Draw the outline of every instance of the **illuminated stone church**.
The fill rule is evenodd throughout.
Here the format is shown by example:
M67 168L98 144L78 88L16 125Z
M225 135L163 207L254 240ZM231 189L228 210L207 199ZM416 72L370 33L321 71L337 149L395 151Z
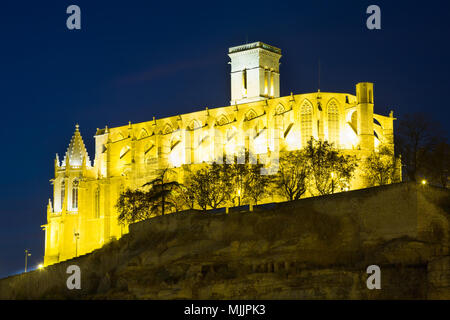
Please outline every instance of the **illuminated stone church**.
M86 150L78 125L63 158L55 157L55 175L52 181L54 192L47 209L47 224L43 226L45 230L45 266L93 251L113 239L119 238L128 230L118 224L115 204L121 192L127 188L138 188L155 177L157 169L169 167L174 168L175 178L182 182L185 169L234 155L245 150L250 151L269 167L278 152L301 149L311 137L331 142L344 152L362 157L366 156L383 144L393 149L393 114L386 116L374 114L374 92L372 83L364 82L356 84L356 94L320 92L296 94L280 97L280 80L279 61L281 57L281 49L259 42L229 48L231 63L231 100L229 106L211 109L205 108L195 112L137 123L130 123L119 127L98 129L95 135L95 154L92 161ZM357 173L356 178L351 182L350 189L365 187ZM281 201L274 194L262 202Z

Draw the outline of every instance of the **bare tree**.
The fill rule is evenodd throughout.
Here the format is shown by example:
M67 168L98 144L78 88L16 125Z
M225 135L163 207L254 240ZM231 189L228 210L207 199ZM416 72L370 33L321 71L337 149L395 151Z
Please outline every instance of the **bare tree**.
M399 121L398 128L398 132L395 138L396 151L401 155L403 164L406 168L406 175L410 181L416 181L426 166L426 160L436 142L437 131L439 130L439 126L428 118L427 115L420 113L414 113L412 114L407 114L403 119Z
M439 142L434 145L432 149L428 154L426 161L425 168L425 173L431 182L441 186L445 188L448 186L449 175L450 169L450 147L448 143L442 138Z

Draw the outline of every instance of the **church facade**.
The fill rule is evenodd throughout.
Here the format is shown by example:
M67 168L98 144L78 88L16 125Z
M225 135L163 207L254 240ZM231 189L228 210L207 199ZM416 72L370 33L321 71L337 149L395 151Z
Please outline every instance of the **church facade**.
M63 160L56 155L53 183L53 199L49 201L47 209L47 224L43 226L45 230L45 266L96 250L112 239L120 238L127 230L126 226L119 225L115 205L121 192L128 188L138 188L155 177L157 170L168 167L174 168L174 179L182 182L186 169L237 155L243 151L250 151L268 168L273 168L262 174L273 174L276 170L276 160L280 152L302 149L311 137L329 141L345 153L352 154L362 158L377 150L381 144L393 149L393 114L386 116L374 114L374 97L373 84L368 82L356 83L356 94L320 92L297 94L280 97L280 82L279 61L281 57L281 49L260 42L256 42L230 48L228 54L231 60L231 100L229 106L211 109L206 108L200 111L111 128L98 129L95 135L95 154L92 161L86 149L78 124ZM364 188L364 182L357 173L348 189ZM281 201L276 196L272 195L262 202Z

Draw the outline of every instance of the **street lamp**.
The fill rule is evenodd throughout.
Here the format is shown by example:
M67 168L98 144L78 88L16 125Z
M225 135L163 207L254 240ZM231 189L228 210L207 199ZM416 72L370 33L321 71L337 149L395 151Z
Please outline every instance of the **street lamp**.
M76 252L75 257L77 257L78 253L77 255L78 245L79 234L78 232L74 232L74 234L76 242Z
M31 256L31 254L29 250L27 249L25 249L25 274L27 271L27 264L28 256Z
M335 172L331 172L331 179L332 179L331 183L332 193L334 193L334 184Z
M241 204L241 188L238 188L237 190L238 202L238 206L242 205Z
M42 263L38 265L37 268L37 269L41 270L45 267L44 266Z
M427 184L427 180L423 179L421 182L422 185L426 185Z

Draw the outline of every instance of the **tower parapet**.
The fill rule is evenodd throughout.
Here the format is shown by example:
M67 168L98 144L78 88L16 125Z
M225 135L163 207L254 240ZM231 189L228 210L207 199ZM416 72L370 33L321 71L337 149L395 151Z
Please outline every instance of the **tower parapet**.
M272 98L276 98L280 96L280 85L279 60L281 57L281 49L259 42L251 43L229 48L229 56L231 59L231 105L257 101Z

